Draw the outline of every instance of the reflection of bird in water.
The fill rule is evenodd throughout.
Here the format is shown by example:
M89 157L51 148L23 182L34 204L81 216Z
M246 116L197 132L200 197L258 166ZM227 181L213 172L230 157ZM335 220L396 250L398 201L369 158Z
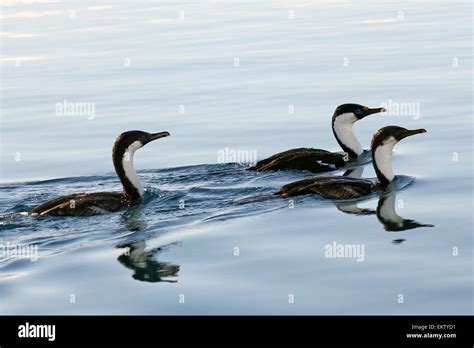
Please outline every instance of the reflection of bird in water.
M359 215L376 215L378 220L383 226L386 231L394 232L408 230L423 227L435 227L431 224L422 224L410 219L405 219L398 215L395 209L396 195L396 188L394 184L390 184L386 192L381 192L376 210L365 208L360 208L357 204L357 202L345 203L339 203L335 205L337 209L345 213ZM349 170L344 173L344 176L348 176L357 178L362 176L363 169L357 168L353 170ZM394 244L399 244L406 240L404 239L398 239L393 241Z
M395 209L396 195L394 191L393 191L386 195L382 195L379 199L376 211L376 214L379 221L384 227L386 231L394 232L408 230L417 228L422 227L435 227L431 224L422 224L410 219L405 219L398 215Z
M134 207L129 210L125 211L120 218L121 225L127 229L128 231L135 232L141 231L145 230L148 226L145 219L143 218L144 212L137 207ZM122 228L119 230L122 231Z
M145 250L146 244L143 240L129 244L121 245L118 248L128 248L128 251L118 257L118 261L127 268L134 270L133 278L141 281L152 282L168 282L173 283L178 281L174 280L164 279L170 277L177 277L180 269L180 265L176 265L166 262L161 262L156 260L156 255L168 249L172 244L146 251Z
M404 242L405 241L407 240L405 239L396 239L392 241L392 244L397 245L398 245Z

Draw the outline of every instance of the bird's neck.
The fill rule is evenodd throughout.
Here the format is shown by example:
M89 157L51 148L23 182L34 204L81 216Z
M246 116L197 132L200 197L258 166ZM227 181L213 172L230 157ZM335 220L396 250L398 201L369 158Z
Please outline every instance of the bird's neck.
M348 153L351 158L356 158L363 153L363 148L358 140L355 136L352 129L354 123L358 120L356 116L350 112L346 114L342 114L336 117L333 122L332 126L335 137L337 141L343 150Z
M394 146L397 142L392 141L378 146L372 150L372 156L374 168L380 185L387 186L395 177L393 172L391 163L392 161L392 154Z
M133 162L133 158L135 150L139 148L139 144L132 143L129 147L120 151L115 151L118 149L114 149L113 156L113 160L115 169L119 177L123 187L124 192L128 199L132 201L140 200L143 194L143 188L139 178L134 168Z

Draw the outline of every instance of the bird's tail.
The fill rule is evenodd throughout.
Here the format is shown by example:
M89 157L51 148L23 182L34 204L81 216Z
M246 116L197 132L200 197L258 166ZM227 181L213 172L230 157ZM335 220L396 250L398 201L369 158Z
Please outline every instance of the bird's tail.
M270 194L265 194L253 196L246 197L239 199L234 200L233 203L236 204L244 204L248 203L264 201L276 198L279 197L274 193Z

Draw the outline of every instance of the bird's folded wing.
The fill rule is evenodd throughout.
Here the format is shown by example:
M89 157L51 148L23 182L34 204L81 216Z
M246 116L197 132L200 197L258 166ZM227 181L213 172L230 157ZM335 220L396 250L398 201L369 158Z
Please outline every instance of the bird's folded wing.
M329 171L340 167L344 166L345 162L343 157L344 156L338 153L334 153L323 150L315 149L302 149L290 150L280 154L275 155L258 163L255 169L260 171L284 169L305 170L317 173Z
M35 212L41 215L81 216L87 216L96 215L119 210L122 206L121 194L115 194L93 193L91 194L85 194L73 195L61 197L56 200L47 203L49 206L40 206L35 208L32 212Z

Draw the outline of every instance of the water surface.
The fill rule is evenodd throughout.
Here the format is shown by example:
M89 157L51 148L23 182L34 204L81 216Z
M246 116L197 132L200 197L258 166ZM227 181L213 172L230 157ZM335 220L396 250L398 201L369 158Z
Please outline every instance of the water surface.
M2 7L0 214L25 211L44 201L66 193L121 190L111 163L111 147L117 134L125 130L170 131L172 136L138 150L134 161L146 190L144 204L125 211L87 218L21 218L0 221L0 244L38 246L38 261L4 255L0 259L0 314L473 314L472 249L472 5L469 1L375 2L290 1L120 2L89 2L79 1L22 3L8 0ZM274 191L287 182L306 177L308 173L254 173L245 171L246 165L219 163L219 153L227 148L256 151L258 159L294 147L310 146L339 151L329 125L334 107L347 101L373 106L407 103L415 108L404 115L373 115L354 126L356 134L366 149L375 130L388 124L427 129L428 134L405 139L395 149L393 168L400 176L398 189L357 202L333 202L313 197L299 197L292 200L277 199L238 205L233 200ZM326 257L326 246L336 244L364 245L364 259ZM93 114L61 115L57 107L64 102L94 103ZM365 164L362 177L375 177L371 164ZM384 202L392 214L389 221L379 213Z

